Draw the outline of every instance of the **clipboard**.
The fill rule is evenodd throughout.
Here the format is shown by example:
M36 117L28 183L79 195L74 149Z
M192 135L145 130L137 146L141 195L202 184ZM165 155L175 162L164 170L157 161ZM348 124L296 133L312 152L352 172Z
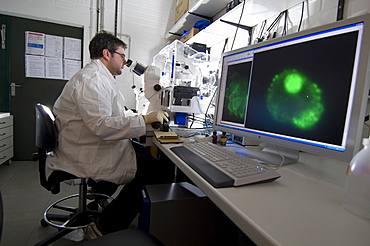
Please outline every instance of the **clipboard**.
M159 142L164 144L169 143L183 143L183 140L179 138L179 137L176 133L171 131L167 132L159 131L154 131L154 134L156 138Z

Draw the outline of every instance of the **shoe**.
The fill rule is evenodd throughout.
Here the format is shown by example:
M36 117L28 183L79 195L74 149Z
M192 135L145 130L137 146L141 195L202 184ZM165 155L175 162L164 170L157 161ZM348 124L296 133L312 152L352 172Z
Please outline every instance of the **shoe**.
M103 235L97 227L96 223L94 222L90 223L85 229L85 238L88 240L92 240L97 238L103 236Z
M72 231L64 236L63 238L73 241L78 242L82 241L85 237L83 229L76 229Z
M90 210L97 211L99 211L99 203L98 205L97 200L96 202L95 200L87 204L87 208Z
M108 205L109 204L108 199L104 198L100 199L96 199L97 203L98 203L101 210L105 209Z
M107 199L103 198L104 199L96 199L88 204L87 203L87 208L90 210L97 211L101 212L109 203Z

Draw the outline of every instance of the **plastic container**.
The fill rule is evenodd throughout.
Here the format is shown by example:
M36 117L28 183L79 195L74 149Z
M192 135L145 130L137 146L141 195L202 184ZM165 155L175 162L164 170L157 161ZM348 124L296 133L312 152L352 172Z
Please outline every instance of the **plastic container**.
M363 141L364 148L355 155L351 161L347 169L345 187L345 191L343 201L343 207L350 212L359 216L366 218L370 218L370 139L366 138Z

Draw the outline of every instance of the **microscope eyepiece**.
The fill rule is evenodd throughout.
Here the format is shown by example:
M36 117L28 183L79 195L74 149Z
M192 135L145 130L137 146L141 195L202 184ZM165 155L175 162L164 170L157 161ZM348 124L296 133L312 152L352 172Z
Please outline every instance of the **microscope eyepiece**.
M132 60L128 59L126 62L126 66L129 67L132 65Z

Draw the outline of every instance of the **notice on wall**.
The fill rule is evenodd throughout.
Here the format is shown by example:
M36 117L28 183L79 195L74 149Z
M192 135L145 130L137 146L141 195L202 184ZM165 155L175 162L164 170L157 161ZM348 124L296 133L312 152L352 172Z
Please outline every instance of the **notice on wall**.
M76 73L81 69L81 61L66 59L64 59L64 79L68 80Z
M51 79L62 79L69 80L75 73L81 69L81 39L51 35L47 34L30 31L26 31L25 34L25 74L26 77L44 78Z
M45 38L45 56L50 57L55 57L62 58L63 46L63 37L52 35L47 35L46 33Z
M54 79L63 79L63 69L62 58L49 57L45 57L45 78Z
M26 43L25 41L26 50L26 54L37 55L44 55L44 50L45 52L44 46L45 48L44 42L45 38L45 34L36 32L26 31L25 33L25 37Z
M81 60L81 39L72 38L64 37L64 59L70 59L77 60Z
M25 67L26 77L31 77L44 78L45 76L45 60L44 56L28 55L26 55L25 58Z

